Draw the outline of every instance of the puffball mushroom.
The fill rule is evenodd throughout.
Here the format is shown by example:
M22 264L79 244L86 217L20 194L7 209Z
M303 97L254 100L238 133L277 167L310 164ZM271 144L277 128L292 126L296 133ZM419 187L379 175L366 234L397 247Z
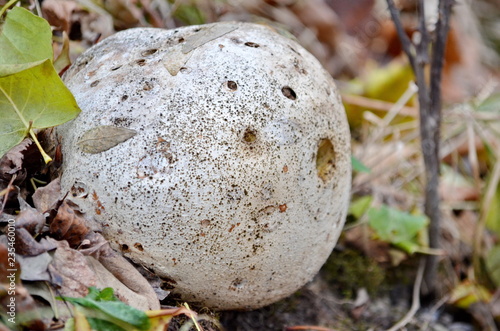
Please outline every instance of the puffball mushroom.
M330 254L341 232L348 206L351 176L350 136L343 106L333 80L316 59L296 42L263 25L231 22L179 28L172 30L139 28L122 31L102 41L81 55L63 77L82 110L80 116L59 128L64 158L63 189L70 192L70 198L102 225L103 233L112 245L134 261L148 268L164 279L171 291L187 301L218 309L251 309L265 306L291 294L312 279Z

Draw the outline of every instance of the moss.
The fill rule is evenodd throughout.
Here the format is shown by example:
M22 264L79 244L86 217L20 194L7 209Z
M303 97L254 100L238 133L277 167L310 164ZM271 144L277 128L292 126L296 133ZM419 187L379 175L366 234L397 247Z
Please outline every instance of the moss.
M346 250L339 252L334 250L321 270L323 277L336 293L348 299L355 298L357 290L361 288L366 288L369 294L373 295L378 293L385 278L385 272L383 268L379 266L376 262L364 256L360 252L353 250Z

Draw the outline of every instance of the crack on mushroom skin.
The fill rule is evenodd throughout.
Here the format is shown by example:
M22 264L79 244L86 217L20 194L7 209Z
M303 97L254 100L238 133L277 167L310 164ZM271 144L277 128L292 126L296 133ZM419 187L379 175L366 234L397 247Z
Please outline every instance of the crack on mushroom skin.
M128 244L127 256L149 267L158 274L174 281L173 294L220 309L254 308L271 303L294 291L314 275L335 244L345 216L349 195L344 188L350 184L350 160L349 135L341 103L331 78L311 55L297 45L262 26L238 22L238 29L193 49L190 59L179 68L179 74L172 76L162 63L167 53L194 34L197 27L180 28L173 31L147 28L121 32L102 41L76 61L64 78L84 112L74 121L59 128L64 133L65 173L62 180L63 189L69 189L78 178L95 191L106 211L94 216L102 223L104 233L116 249ZM137 136L97 156L77 160L70 154L72 141L67 132L96 124L103 125L119 124L140 132ZM319 175L317 161L319 141L329 138L335 149L335 170L326 184ZM299 265L303 273L290 278L275 261L288 265ZM208 274L221 281L208 286L204 277ZM237 279L245 279L245 285L232 292L229 287L238 285ZM96 214L97 202L90 199L89 213ZM296 239L314 233L314 242ZM334 211L330 201L338 201L342 208ZM259 48L248 47L245 42L257 43ZM229 80L237 84L234 92L228 84ZM75 167L86 169L77 177ZM100 80L99 86L90 88L90 83ZM255 62L248 56L258 56L260 60ZM88 112L89 108L98 111L93 115ZM289 87L292 91L282 92L283 87ZM109 188L97 187L106 182Z

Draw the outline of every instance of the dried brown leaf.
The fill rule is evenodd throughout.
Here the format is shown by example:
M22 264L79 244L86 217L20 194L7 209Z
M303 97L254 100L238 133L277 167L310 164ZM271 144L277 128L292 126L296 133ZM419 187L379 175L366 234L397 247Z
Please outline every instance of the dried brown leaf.
M237 30L238 26L230 23L222 24L211 25L203 28L198 32L186 38L186 42L184 44L182 48L182 53L186 54L210 41L218 38L232 31Z
M140 9L136 6L135 1L133 2L129 0L107 0L103 1L103 5L107 12L108 12L113 16L114 20L114 24L121 29L136 27L140 22L144 20L143 14Z
M292 10L304 25L316 32L318 40L328 45L332 49L336 49L338 45L337 44L338 34L340 30L339 18L332 8L327 5L324 0L309 0L311 1L296 2L291 8Z
M39 242L35 240L31 234L24 228L17 228L15 232L16 239L15 246L17 254L28 256L36 256L50 250L54 249L53 245L51 245L47 241L43 240Z
M372 234L367 226L357 226L345 232L345 240L346 244L357 249L362 252L368 257L380 263L387 263L391 261L391 258L389 252L390 246L387 242L377 241L371 240Z
M42 2L42 11L45 17L51 26L55 27L56 30L60 30L64 31L69 34L71 29L71 20L72 14L79 6L75 1L61 0L46 0Z
M89 231L86 220L76 204L66 199L59 208L56 217L50 222L50 232L53 236L55 238L59 240L66 240L71 247L76 247L81 244L82 240Z
M192 53L183 54L181 45L177 45L172 47L163 59L162 62L167 70L172 76L176 76L180 70L185 65L192 55Z
M84 134L78 142L79 147L86 153L95 154L108 150L129 139L136 135L138 133L134 130L112 126L104 125L92 129L84 133Z
M85 297L88 293L88 287L96 286L97 282L96 276L92 269L89 266L85 257L80 252L70 248L68 243L65 241L57 241L49 237L48 240L55 244L57 248L54 253L52 261L48 268L49 271L53 278L57 279L61 286L59 290L61 295L73 297Z
M14 147L5 154L0 160L0 180L5 180L3 181L9 182L13 175L17 174L16 182L18 183L26 178L26 172L23 168L23 162L26 152L29 147L33 145L33 140L26 138L19 144Z
M96 275L98 288L104 288L109 287L113 288L116 296L123 302L140 310L148 310L153 309L149 303L147 297L135 292L130 289L119 280L101 263L91 256L87 256L87 260L90 266ZM132 267L127 261L128 270L122 270L123 273L128 276Z
M23 228L27 230L31 235L36 235L40 233L45 223L45 218L42 213L41 213L36 209L32 207L23 199L20 196L18 199L20 206L20 211L16 218L15 225L17 229Z
M17 258L20 264L21 268L21 273L20 278L24 281L50 281L51 279L50 275L48 272L48 266L51 262L52 258L48 252L44 252L36 256L26 256L18 255Z
M58 202L60 195L61 188L60 185L60 178L57 178L49 183L49 184L43 187L37 188L33 195L33 202L37 210L44 213L55 207Z
M96 259L118 280L137 295L145 298L148 305L149 309L159 309L159 301L153 289L146 279L120 254L113 250L107 241L100 234L91 231L87 237L90 243L90 247L80 251L84 254L93 257Z

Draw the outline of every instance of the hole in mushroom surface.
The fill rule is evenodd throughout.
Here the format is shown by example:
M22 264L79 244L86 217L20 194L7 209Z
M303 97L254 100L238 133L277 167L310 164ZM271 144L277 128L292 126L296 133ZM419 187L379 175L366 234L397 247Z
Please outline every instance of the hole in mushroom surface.
M142 56L149 56L154 54L159 50L155 49L148 49L150 50L146 50L141 53Z
M244 133L243 136L243 140L247 143L252 143L256 141L257 137L257 132L250 128L247 128Z
M142 244L139 243L135 243L134 246L137 250L142 251L145 249L143 247Z
M98 85L99 84L99 80L95 80L97 81L93 81L90 85L90 87L94 87Z
M121 65L118 65L113 67L112 66L111 71L115 71L122 67Z
M236 279L232 281L230 287L228 287L232 290L242 289L244 286L245 280L244 280L240 278L236 278Z
M236 91L238 87L236 83L237 82L232 81L228 81L227 83L227 87L232 91Z
M249 47L256 48L260 47L260 45L256 43L252 42L245 42L244 45Z
M281 90L284 96L292 100L296 100L297 96L294 90L291 88L287 86L286 86L281 89Z
M136 64L140 66L144 66L146 64L146 60L144 59L140 59L136 61Z
M121 244L120 247L123 252L128 252L129 250L129 246L126 244Z
M77 181L74 184L71 188L70 190L72 197L79 198L87 198L88 194L88 190L86 185L82 182Z
M316 166L318 175L325 183L329 181L333 178L335 170L335 152L334 147L331 141L327 138L326 138L319 141L316 159Z

